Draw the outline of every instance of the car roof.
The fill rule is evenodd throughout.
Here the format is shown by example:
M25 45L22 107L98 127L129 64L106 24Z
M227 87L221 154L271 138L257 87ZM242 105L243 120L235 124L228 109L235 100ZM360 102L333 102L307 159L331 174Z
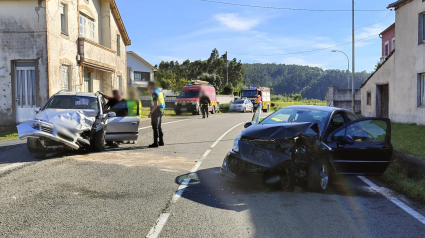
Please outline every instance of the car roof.
M333 107L324 106L308 105L297 105L295 106L289 106L284 108L289 109L297 109L312 110L326 112L333 113L331 112L342 110L340 111L352 112L346 109Z
M63 95L76 96L93 97L97 97L94 93L84 92L72 92L63 91L59 92L55 95Z

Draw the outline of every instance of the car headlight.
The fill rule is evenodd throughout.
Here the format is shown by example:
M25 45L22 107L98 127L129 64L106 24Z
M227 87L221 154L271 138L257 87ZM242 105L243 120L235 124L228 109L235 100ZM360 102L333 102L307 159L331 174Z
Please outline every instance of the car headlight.
M241 134L240 134L234 139L233 150L233 151L238 152L239 152L239 142L241 138Z
M193 104L191 105L196 105L198 103L195 101L191 103Z

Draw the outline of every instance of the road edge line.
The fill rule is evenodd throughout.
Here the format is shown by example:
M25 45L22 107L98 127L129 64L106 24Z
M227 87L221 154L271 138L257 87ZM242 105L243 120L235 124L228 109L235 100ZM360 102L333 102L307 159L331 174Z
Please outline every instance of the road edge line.
M365 183L370 186L370 187L384 196L393 203L406 212L412 216L420 222L425 225L425 217L421 215L421 214L410 207L401 201L390 194L381 191L380 187L365 177L363 176L356 176L360 179ZM393 190L387 189L391 192Z
M162 213L158 219L157 220L155 224L150 230L146 238L157 238L160 233L169 217L170 213Z

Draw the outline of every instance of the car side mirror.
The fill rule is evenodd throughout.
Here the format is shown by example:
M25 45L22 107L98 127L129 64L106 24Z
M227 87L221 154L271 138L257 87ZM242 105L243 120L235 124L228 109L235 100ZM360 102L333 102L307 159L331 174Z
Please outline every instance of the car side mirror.
M353 145L354 144L354 140L351 136L348 135L344 136L344 137L342 141L343 144Z
M33 109L36 114L40 112L41 108L39 107L37 107Z
M248 127L252 126L252 122L247 122L244 126L244 128L248 128Z
M116 117L116 113L114 112L108 112L107 115L109 118L114 117Z

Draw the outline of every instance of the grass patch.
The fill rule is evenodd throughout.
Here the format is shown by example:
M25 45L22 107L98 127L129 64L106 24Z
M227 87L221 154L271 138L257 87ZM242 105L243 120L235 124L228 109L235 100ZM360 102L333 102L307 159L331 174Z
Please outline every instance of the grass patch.
M425 204L425 179L417 180L408 178L405 171L396 163L392 162L384 174L380 179L388 185L392 189L396 191L405 195L411 199L423 204Z
M391 136L392 141L391 142L394 148L411 154L419 157L425 160L425 148L424 144L425 140L425 126L413 124L392 123L391 127L392 131Z
M0 141L9 140L18 139L18 135L16 127L13 127L13 129L0 129Z

